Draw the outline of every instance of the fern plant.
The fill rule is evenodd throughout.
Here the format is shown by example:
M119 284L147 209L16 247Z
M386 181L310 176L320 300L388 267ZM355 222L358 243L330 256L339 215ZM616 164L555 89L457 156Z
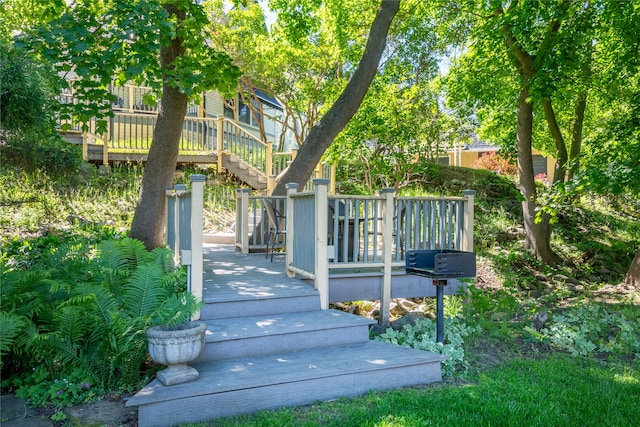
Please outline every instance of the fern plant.
M31 381L46 382L69 377L73 371L73 377L90 378L91 389L83 387L86 392L96 396L96 387L102 393L116 389L132 389L138 386L147 356L146 330L151 326L160 325L175 328L189 319L202 306L186 289L186 275L184 270L175 268L172 252L167 249L146 250L142 242L126 238L121 240L106 240L91 248L81 245L53 248L27 269L3 267L1 284L2 300L1 318L3 326L0 338L3 378L13 377L13 387L25 390L35 390ZM37 376L30 375L35 367L45 367L48 377L44 379L41 370Z

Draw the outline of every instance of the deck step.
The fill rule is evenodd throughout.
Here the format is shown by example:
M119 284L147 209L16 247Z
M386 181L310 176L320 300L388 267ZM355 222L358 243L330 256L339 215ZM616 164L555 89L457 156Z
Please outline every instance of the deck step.
M196 381L166 387L155 379L128 401L127 406L138 406L138 427L177 425L183 423L203 421L267 409L307 404L327 400L364 394L369 391L428 384L441 380L441 355L369 340L369 327L375 321L336 310L320 310L320 296L313 286L298 279L285 276L282 260L271 263L263 254L241 254L232 246L212 245L205 250L203 298L206 304L201 313L201 319L208 324L205 351L193 365L201 374Z
M207 278L204 283L206 291L203 298L205 305L201 311L201 317L203 321L251 316L315 311L320 309L319 293L310 285L297 279L284 277L274 282L251 278L242 280L234 279L233 270L225 270L218 268L215 272L219 281L224 278L227 282L223 285L219 285Z
M206 322L208 326L205 349L195 363L208 361L304 350L331 345L331 346L367 342L369 326L375 323L373 320L336 310L319 310L314 312L298 313L289 313L237 318L210 320Z
M155 380L128 401L126 406L139 406L138 419L139 426L167 426L179 423L204 421L217 418L288 406L301 405L343 397L357 396L372 390L379 390L426 384L441 381L440 364L442 357L431 353L374 341L364 343L329 347L302 351L211 362L194 366L201 373L197 381L167 387Z

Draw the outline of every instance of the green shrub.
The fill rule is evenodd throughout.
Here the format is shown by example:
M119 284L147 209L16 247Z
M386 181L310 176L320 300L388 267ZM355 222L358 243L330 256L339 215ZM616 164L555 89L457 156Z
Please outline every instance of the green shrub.
M29 171L41 169L53 176L75 176L82 162L80 147L69 145L57 133L55 127L55 97L59 92L59 88L54 87L51 70L25 52L0 41L0 83L0 146L0 164L9 165Z
M458 317L445 317L445 335L444 343L436 343L436 326L434 321L430 319L420 320L413 325L404 325L400 331L388 328L385 332L374 338L376 340L399 345L437 353L447 357L442 363L442 376L451 376L456 373L461 374L465 373L468 368L463 347L464 338L475 332L479 331L479 327L469 327Z
M106 240L92 247L81 243L62 243L57 247L51 246L41 252L37 263L3 265L1 285L3 327L7 318L13 325L1 334L2 368L3 387L14 389L20 395L29 398L33 404L42 405L45 400L58 405L78 403L112 390L131 390L139 385L147 355L146 328L161 324L175 326L187 320L201 305L186 289L185 271L174 267L173 253L167 249L146 250L141 242L126 237L121 240ZM70 384L68 389L61 388L63 378Z

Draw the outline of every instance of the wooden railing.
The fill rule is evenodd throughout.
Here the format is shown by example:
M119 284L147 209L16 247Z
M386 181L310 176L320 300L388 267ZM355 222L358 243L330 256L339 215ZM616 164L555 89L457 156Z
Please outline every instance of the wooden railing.
M315 179L313 191L298 192L297 184L289 184L287 197L268 198L286 217L286 242L280 242L275 246L286 249L286 267L289 275L300 275L314 280L316 288L320 291L322 308L328 308L328 292L329 274L333 271L360 271L371 269L383 272L382 303L390 299L390 287L392 270L405 265L405 252L410 249L450 249L466 251L473 251L474 190L464 190L462 197L395 197L393 189L383 189L375 196L330 195L327 180ZM265 217L262 206L262 196L251 196L248 190L238 190L236 244L239 249L246 253L252 250L264 249L266 245L266 234L261 220Z
M216 157L219 170L223 167L223 156L232 157L234 161L241 161L243 169L252 169L251 175L260 175L266 182L266 190L269 194L295 157L295 152L277 152L273 150L273 143L269 141L261 141L258 136L235 122L222 116L206 117L199 105L190 102L183 125L179 148L181 155ZM82 141L83 147L83 159L89 160L89 146L101 146L102 164L109 165L110 153L121 153L145 155L150 147L157 118L157 106L148 104L146 97L151 89L126 84L124 87L114 86L109 89L115 97L110 106L113 117L107 117L107 131L103 134L98 134L95 118L84 124L85 130L77 123L70 121L58 121L60 130L64 126L70 135L69 140ZM319 165L314 176L333 179L334 171L326 165ZM69 89L58 97L61 103L76 103L77 99Z
M175 262L187 267L187 288L198 300L202 300L203 294L203 221L204 185L206 179L205 175L195 174L190 176L191 189L187 191L187 185L179 184L166 190L166 216L165 233L166 243L174 252ZM192 320L200 319L200 313L193 315Z

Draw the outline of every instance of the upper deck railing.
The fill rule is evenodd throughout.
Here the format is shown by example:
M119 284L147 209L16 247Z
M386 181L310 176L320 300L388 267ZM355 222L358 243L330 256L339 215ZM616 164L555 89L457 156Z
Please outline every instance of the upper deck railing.
M179 145L179 154L188 156L215 157L219 171L228 166L230 162L242 162L242 168L253 170L253 175L265 177L266 190L269 194L275 187L277 180L286 170L296 155L296 151L284 152L273 151L273 141L263 141L254 133L235 122L220 115L216 117L203 117L204 113L198 105L192 103L188 105L187 115L184 120ZM80 124L67 121L58 124L82 135L84 161L89 160L89 145L101 146L103 164L108 164L110 153L147 154L150 147L157 118L157 107L145 103L145 95L150 89L126 84L124 87L112 87L111 92L116 98L111 107L112 116L104 118L107 122L107 133L97 134L96 120L92 119L85 125L86 131L82 130ZM318 177L328 178L332 176L331 166L320 164L316 173ZM78 101L70 91L60 94L60 102L73 103ZM224 164L225 157L234 159Z

